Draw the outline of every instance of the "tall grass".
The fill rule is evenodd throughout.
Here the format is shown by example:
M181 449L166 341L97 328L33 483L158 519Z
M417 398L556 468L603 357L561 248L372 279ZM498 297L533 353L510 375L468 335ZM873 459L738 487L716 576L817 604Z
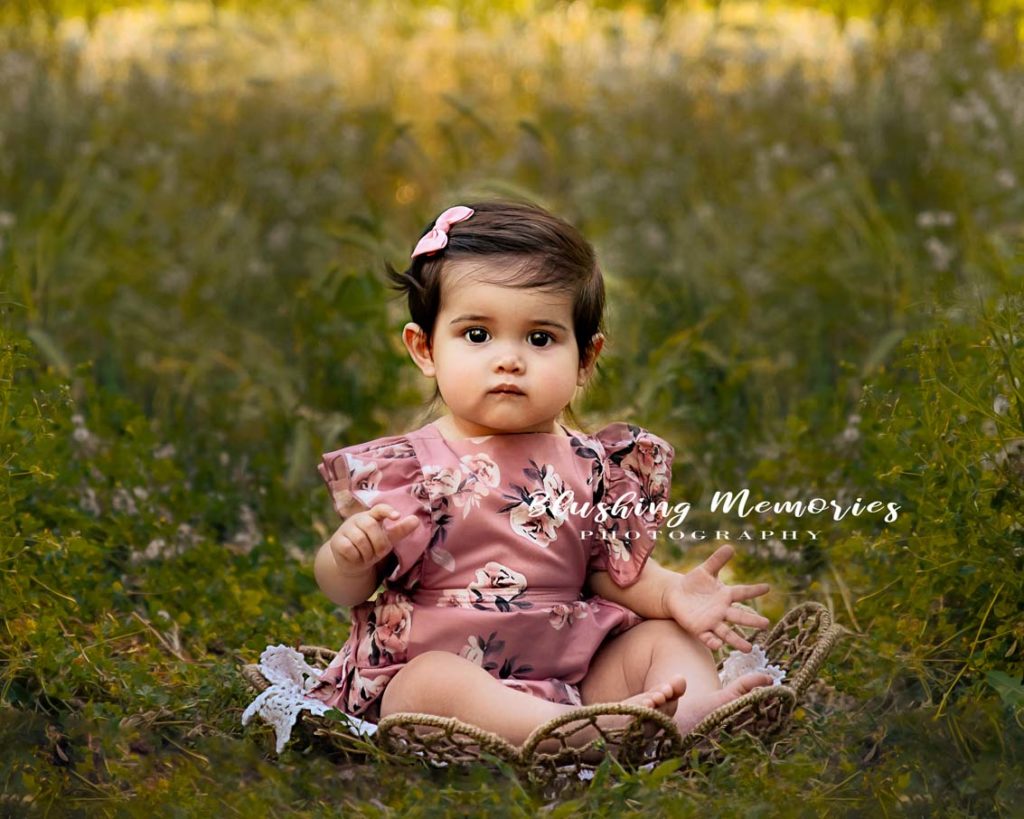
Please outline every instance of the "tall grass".
M720 787L751 811L767 804L892 810L927 806L1007 812L1019 796L1024 610L1020 443L1023 439L1021 270L1024 92L1012 10L908 6L905 15L839 18L798 7L720 4L715 11L554 5L533 15L483 16L424 7L328 2L277 10L185 2L75 16L56 4L49 25L3 28L0 55L0 273L3 277L3 591L0 684L7 791L46 804L140 808L328 804L345 787L353 810L371 812L369 799L527 812L539 807L510 784L478 782L462 796L369 765L354 771L294 752L267 766L237 722L247 696L233 669L269 642L342 643L346 618L315 590L309 558L335 521L312 465L322 450L408 428L428 394L397 339L406 315L384 287L383 260L401 264L422 229L443 206L481 194L525 193L573 221L596 243L610 290L610 341L583 409L589 421L632 419L670 438L678 449L674 493L705 507L713 491L746 485L762 496L885 497L904 507L895 524L853 518L819 524L821 540L748 547L736 571L774 583L764 610L775 617L796 599L823 599L856 634L829 666L830 698L804 709L781 762L747 748L696 779L645 783L643 776L593 790L575 809L597 812L602 799L710 807ZM695 557L669 546L660 558L682 568ZM764 528L791 529L804 523L767 518ZM706 527L742 525L699 512ZM247 796L233 784L262 777Z

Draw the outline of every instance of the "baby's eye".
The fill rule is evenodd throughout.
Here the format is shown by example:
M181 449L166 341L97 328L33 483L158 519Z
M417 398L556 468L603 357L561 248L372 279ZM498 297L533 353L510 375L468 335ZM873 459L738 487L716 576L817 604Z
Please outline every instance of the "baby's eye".
M542 347L549 346L549 342L554 342L554 337L549 333L542 331L536 331L531 333L530 333L528 337L534 346Z
M473 343L483 343L489 337L489 333L482 328L471 328L463 332L463 336Z

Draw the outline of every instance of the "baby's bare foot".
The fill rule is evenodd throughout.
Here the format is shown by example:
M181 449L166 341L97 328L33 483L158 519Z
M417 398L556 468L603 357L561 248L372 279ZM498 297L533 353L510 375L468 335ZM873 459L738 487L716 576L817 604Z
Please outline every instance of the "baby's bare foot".
M674 716L679 703L679 697L684 693L686 685L685 678L681 675L676 675L664 683L654 686L648 690L623 700L623 704L635 704L661 711L668 716ZM633 717L625 717L624 721L620 716L623 723L628 723Z
M676 721L681 733L685 735L702 719L717 708L761 686L772 685L773 679L770 675L763 673L750 673L738 678L723 688L703 694L682 698L675 712Z
M588 762L599 763L605 753L595 745L602 737L602 733L627 727L636 717L629 714L608 714L597 716L595 720L600 730L592 724L566 722L559 731L565 733L565 743L571 747L587 749L583 752L583 759ZM673 716L686 686L685 678L681 675L676 675L664 683L621 701L622 704L638 705L660 711L668 716ZM537 745L537 750L542 753L553 753L558 747L556 740L547 740ZM644 736L653 735L657 728L650 723L645 723Z

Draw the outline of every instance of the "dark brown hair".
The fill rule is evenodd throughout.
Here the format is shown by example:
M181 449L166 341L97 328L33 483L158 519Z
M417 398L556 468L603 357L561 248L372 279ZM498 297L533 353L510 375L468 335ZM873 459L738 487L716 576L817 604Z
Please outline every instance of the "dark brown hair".
M527 200L497 199L462 203L474 211L473 215L449 227L447 246L437 253L415 256L407 269L400 272L385 261L385 268L392 288L406 293L411 320L423 328L431 345L437 316L440 309L442 276L446 262L491 256L502 257L500 267L490 282L512 287L543 289L572 295L573 325L581 367L593 353L592 337L604 331L603 316L605 301L604 281L592 246L575 227ZM566 418L574 428L584 431L570 404L565 411ZM442 398L435 382L434 396L425 414L431 415ZM429 232L434 224L433 219L422 231L421 237Z

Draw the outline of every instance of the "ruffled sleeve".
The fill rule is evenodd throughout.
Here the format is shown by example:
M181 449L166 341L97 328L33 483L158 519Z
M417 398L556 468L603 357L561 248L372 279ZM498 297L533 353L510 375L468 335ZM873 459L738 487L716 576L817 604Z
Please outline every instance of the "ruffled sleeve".
M401 514L397 520L385 520L385 531L407 515L416 515L421 524L404 538L396 543L393 551L381 561L379 576L394 582L407 573L420 559L428 545L433 527L430 501L425 489L421 465L414 449L407 437L399 435L386 437L325 453L317 467L330 492L334 507L343 520L358 512L368 510L378 503L388 503Z
M602 428L594 437L598 444L599 466L594 484L594 505L603 504L607 512L606 516L595 514L589 551L588 574L593 571L606 571L618 586L627 587L636 582L656 542L657 532L668 516L672 461L675 453L673 447L663 439L639 426L618 422Z

